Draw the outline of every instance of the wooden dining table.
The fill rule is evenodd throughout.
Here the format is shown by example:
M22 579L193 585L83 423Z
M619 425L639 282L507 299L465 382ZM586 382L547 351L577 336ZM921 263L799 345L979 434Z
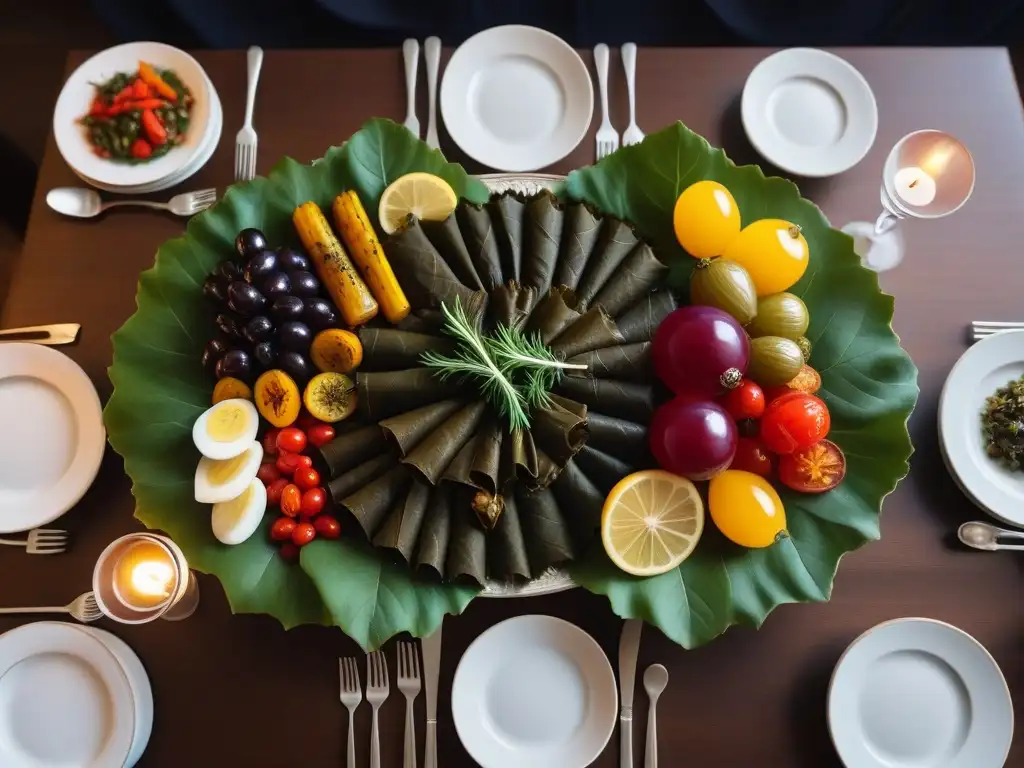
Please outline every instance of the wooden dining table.
M661 765L671 768L826 768L839 765L825 720L829 678L843 649L866 629L891 618L919 615L953 623L984 643L1002 669L1015 700L1024 701L1024 556L968 550L955 540L958 524L987 516L962 495L943 465L936 433L936 406L946 375L967 346L966 329L971 319L1024 320L1024 118L1010 60L1004 49L860 49L837 50L865 75L878 100L879 126L872 150L854 169L829 179L794 179L835 225L877 217L882 164L895 141L921 127L947 130L970 147L977 165L977 186L967 206L949 218L905 223L907 258L901 267L880 276L882 289L896 296L894 328L919 370L920 398L909 424L915 449L909 475L882 505L881 538L842 559L829 602L781 606L757 629L737 626L698 650L683 650L652 627L644 628L637 675L656 661L668 667L671 679L659 705ZM183 622L126 626L100 621L133 647L151 675L157 713L143 768L325 768L344 765L346 714L339 701L338 656L363 654L338 628L310 627L288 630L264 615L232 615L216 578L200 575L201 600L197 613ZM57 186L84 185L63 162L51 135L46 146L25 244L0 315L0 328L75 321L84 326L79 344L62 349L88 373L104 401L110 396L111 334L135 311L136 281L162 242L183 232L185 220L152 211L118 209L93 220L66 219L45 206L46 191ZM257 173L265 173L284 155L307 163L346 139L370 116L403 118L405 99L400 50L267 51L253 119L259 136ZM637 80L637 122L649 133L679 119L741 163L760 162L741 129L739 103L746 76L770 50L747 49L640 49ZM0 552L0 605L62 605L89 588L94 561L109 541L140 526L121 459L109 449L95 483L82 501L59 523L73 533L73 550L59 557L32 557L16 551ZM579 589L530 599L476 599L462 615L445 620L438 717L440 767L461 768L475 765L459 742L449 707L452 675L467 646L488 627L511 616L534 613L563 617L590 633L614 661L622 623L603 598ZM243 118L245 52L195 52L221 96L226 122L213 159L181 188L227 187L232 181L235 134ZM395 686L381 713L383 768L402 766L404 701ZM627 99L621 66L612 58L611 118L620 130L627 123ZM545 171L562 172L593 163L597 114L586 137L570 156ZM364 704L356 715L358 766L369 766L370 708ZM637 683L634 765L642 765L647 698ZM1024 766L1024 729L1018 729L1006 766ZM619 761L617 733L594 765L610 768ZM442 149L450 159L466 160L442 130ZM416 705L422 767L423 696ZM32 619L1 618L0 633ZM72 52L67 63L69 74L89 53ZM425 126L426 100L421 77L419 118ZM385 647L396 679L393 641ZM490 170L465 162L473 173Z

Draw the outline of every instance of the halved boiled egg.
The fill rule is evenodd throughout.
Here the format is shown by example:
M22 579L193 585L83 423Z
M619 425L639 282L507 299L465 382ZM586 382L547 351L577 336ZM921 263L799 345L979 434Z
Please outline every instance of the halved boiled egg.
M267 505L267 495L265 485L257 478L253 478L248 487L237 497L227 501L214 504L211 521L213 534L222 543L228 545L241 544L253 535L262 521Z
M231 500L242 494L257 475L263 455L262 444L253 440L242 454L229 459L216 460L205 457L200 460L195 475L194 494L196 502L213 504Z
M252 442L256 439L259 423L258 411L252 402L238 398L220 401L203 413L196 421L193 428L193 440L197 448L205 457L218 460L229 459L238 456L248 449Z

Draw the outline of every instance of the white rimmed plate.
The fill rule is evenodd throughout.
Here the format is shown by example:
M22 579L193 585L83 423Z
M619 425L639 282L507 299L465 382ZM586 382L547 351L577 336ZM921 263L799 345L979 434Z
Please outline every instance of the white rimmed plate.
M72 171L90 185L102 190L118 194L149 194L167 189L185 181L204 167L216 151L221 137L223 125L223 113L218 94L211 83L208 83L211 103L211 117L207 134L195 157L179 171L161 180L148 184L127 187L123 186L111 186L85 176L72 167Z
M119 187L131 187L157 182L179 171L194 159L208 131L211 109L207 76L196 60L184 51L162 43L139 42L119 45L96 54L76 69L63 86L54 113L53 129L58 148L68 165L78 173L102 184ZM174 70L193 93L194 101L189 130L182 144L153 161L134 165L114 162L96 155L89 144L85 130L77 121L88 112L95 92L94 83L101 83L117 73L136 71L140 59L161 68Z
M32 344L0 344L0 413L4 413L4 438L0 443L0 534L26 530L52 522L78 502L95 479L104 453L105 437L100 400L92 383L83 370L67 356L48 347Z
M547 166L563 158L577 146L588 130L593 112L593 90L589 73L578 53L564 41L552 33L531 26L507 25L488 29L469 38L453 54L444 73L440 95L441 112L448 132L457 145L472 158L492 168L508 171L528 171Z
M862 74L842 58L822 50L806 48L794 48L781 51L764 59L751 72L744 87L741 104L742 121L748 137L755 149L767 160L781 169L806 177L824 177L838 174L856 165L866 154L874 142L878 121L877 105L872 90Z
M8 768L40 768L44 766L88 766L92 768L121 768L129 756L135 727L135 707L129 682L119 662L103 642L69 625L53 622L40 622L22 626L0 636L0 764Z
M833 673L828 696L828 721L833 743L847 768L995 768L1004 765L1012 741L1013 711L1008 688L998 665L984 647L964 631L934 619L906 618L881 623L856 639L845 651Z
M943 455L950 473L971 500L994 517L1012 525L1024 527L1024 472L1012 472L986 455L980 417L987 397L1006 384L1024 374L1024 332L1006 332L987 337L971 346L953 367L943 387L938 410L939 436Z
M511 618L487 630L472 643L459 663L453 683L452 702L453 717L460 740L474 760L485 768L582 768L593 762L603 751L614 728L618 710L617 686L609 661L596 641L581 629L561 619L539 614Z

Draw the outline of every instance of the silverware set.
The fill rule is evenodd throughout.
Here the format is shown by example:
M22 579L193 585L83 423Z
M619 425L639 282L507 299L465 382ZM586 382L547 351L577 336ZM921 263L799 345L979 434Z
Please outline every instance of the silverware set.
M1010 331L1015 331L1024 330L1024 322L1004 321L991 321L973 320L970 326L970 341L976 342L995 334Z
M43 613L54 614L66 613L79 622L84 623L91 623L101 618L103 614L97 603L94 593L90 591L83 594L66 606L0 608L0 614L14 615L37 614Z
M412 642L398 642L396 649L398 675L397 684L406 701L405 734L403 750L403 768L417 768L414 708L414 701L425 687L427 696L426 753L424 763L427 768L436 768L436 699L439 670L440 628L434 636L423 640L423 666L426 680L422 674L416 644ZM382 651L375 651L366 657L366 700L372 708L372 722L370 752L370 768L381 768L378 717L379 710L391 693L387 659ZM340 686L340 701L346 707L349 717L346 765L350 768L356 767L354 729L354 715L363 698L358 661L355 657L339 658Z
M620 727L620 768L633 768L633 702L637 661L643 625L643 621L636 619L627 619L620 634L619 653ZM656 708L658 699L667 686L669 679L667 668L659 664L653 664L644 671L643 684L649 699L648 718L646 736L644 768L657 768L658 758Z
M428 94L428 110L426 134L424 140L430 148L439 149L436 113L437 82L440 64L441 42L438 37L429 37L424 41L423 50L426 67L426 74ZM416 100L418 67L420 48L419 42L414 39L406 39L402 47L404 64L407 101L407 113L403 125L420 139L420 123L416 113Z
M245 181L253 179L256 174L256 159L258 144L258 137L252 122L257 87L263 59L263 49L257 46L251 46L247 52L247 86L244 122L236 137L235 162L235 181Z
M67 531L56 529L36 529L29 531L26 539L8 539L0 538L0 545L24 547L26 552L31 555L47 555L60 554L66 551L69 537Z
M605 43L599 43L594 50L594 61L598 82L602 113L602 121L596 137L596 156L599 161L618 149L620 144L620 138L610 119L608 96L608 82L610 49ZM635 90L637 47L634 43L625 43L620 50L626 77L629 105L630 120L621 140L622 146L631 146L639 143L646 137L636 123L635 106Z

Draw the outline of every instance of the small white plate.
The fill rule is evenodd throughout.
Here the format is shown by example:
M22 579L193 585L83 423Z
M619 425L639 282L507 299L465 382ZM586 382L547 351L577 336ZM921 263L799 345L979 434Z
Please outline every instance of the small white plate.
M206 74L195 59L179 49L161 43L141 42L120 45L97 53L76 69L63 86L54 113L53 129L58 148L66 162L77 173L103 184L118 187L133 187L157 182L179 171L194 159L207 136L211 114L211 102ZM119 72L136 71L140 59L163 69L173 69L191 90L194 98L190 127L183 143L155 161L133 165L115 162L96 156L88 142L85 129L77 122L88 111L96 90L92 84L102 82Z
M781 51L764 59L750 72L742 94L741 111L744 128L754 148L767 160L781 169L805 177L824 177L838 174L856 165L866 154L874 142L878 121L877 107L872 90L862 74L841 57L818 49L794 48Z
M518 172L535 170L554 163L568 155L585 136L593 115L593 88L588 70L576 51L556 35L538 28L520 25L507 25L488 29L469 38L453 54L444 73L440 95L441 112L448 132L455 143L473 159L495 169Z
M109 632L90 626L68 625L94 636L102 642L120 663L129 683L135 704L135 724L131 749L124 768L133 768L141 758L148 744L152 730L154 714L154 703L151 683L142 662L134 651L121 639Z
M834 671L828 694L828 721L833 744L847 768L994 768L1004 765L1012 741L1013 711L1009 691L998 665L984 647L964 631L939 621L921 618L906 618L885 622L865 632L847 648Z
M23 531L52 522L77 503L92 483L99 469L105 447L105 437L100 400L89 378L82 369L64 354L45 346L20 344L0 344L0 413L4 414L4 438L0 443L0 533Z
M980 507L996 518L1011 525L1024 527L1024 471L1012 472L987 456L983 439L980 416L987 398L999 388L1024 374L1024 332L1011 331L990 336L972 345L953 367L944 385L939 403L938 416L940 445L948 470L967 496Z
M557 618L540 615L526 615L507 620L485 631L469 646L456 671L452 694L453 719L461 741L474 760L484 768L582 768L590 764L601 754L614 729L618 709L617 684L607 657L594 639L574 625Z
M92 768L122 768L130 753L135 725L135 707L129 682L117 659L100 640L69 625L53 622L40 622L21 626L0 636L0 764L8 768L40 768L44 766L88 766Z

